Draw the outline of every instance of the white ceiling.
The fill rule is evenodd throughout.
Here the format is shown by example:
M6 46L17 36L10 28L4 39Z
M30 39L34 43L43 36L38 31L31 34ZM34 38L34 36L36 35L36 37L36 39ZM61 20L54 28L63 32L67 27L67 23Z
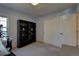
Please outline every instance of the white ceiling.
M2 3L4 4L0 4L0 6L2 6L13 10L19 12L25 13L31 16L36 17L45 15L51 13L59 12L65 9L75 6L77 4L71 3L41 3L36 6L34 6L29 3Z

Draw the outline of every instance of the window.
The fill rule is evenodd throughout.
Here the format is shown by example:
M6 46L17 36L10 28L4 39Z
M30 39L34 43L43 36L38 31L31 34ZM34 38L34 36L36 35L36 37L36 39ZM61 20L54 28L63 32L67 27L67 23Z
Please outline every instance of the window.
M7 31L7 18L5 17L0 17L0 26L3 26L0 28L1 36L2 37L7 37L8 36Z

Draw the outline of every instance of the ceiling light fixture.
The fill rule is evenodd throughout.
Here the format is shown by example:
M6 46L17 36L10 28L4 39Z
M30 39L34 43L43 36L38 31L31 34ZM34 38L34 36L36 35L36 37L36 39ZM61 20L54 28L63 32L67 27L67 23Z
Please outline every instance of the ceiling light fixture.
M35 6L40 3L30 3Z

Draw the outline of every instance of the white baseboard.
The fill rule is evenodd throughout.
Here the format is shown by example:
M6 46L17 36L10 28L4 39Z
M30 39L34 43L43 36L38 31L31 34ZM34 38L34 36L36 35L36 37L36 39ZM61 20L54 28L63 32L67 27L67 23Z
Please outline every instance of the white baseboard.
M52 44L50 44L46 42L40 41L36 41L40 43L44 43L56 48L61 48Z

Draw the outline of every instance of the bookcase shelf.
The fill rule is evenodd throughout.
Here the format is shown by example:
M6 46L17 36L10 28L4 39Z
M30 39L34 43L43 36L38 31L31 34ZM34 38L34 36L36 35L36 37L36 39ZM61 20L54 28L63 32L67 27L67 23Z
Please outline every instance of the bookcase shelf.
M19 48L29 44L36 41L36 24L33 22L26 21L22 20L18 20L17 23L17 47Z

